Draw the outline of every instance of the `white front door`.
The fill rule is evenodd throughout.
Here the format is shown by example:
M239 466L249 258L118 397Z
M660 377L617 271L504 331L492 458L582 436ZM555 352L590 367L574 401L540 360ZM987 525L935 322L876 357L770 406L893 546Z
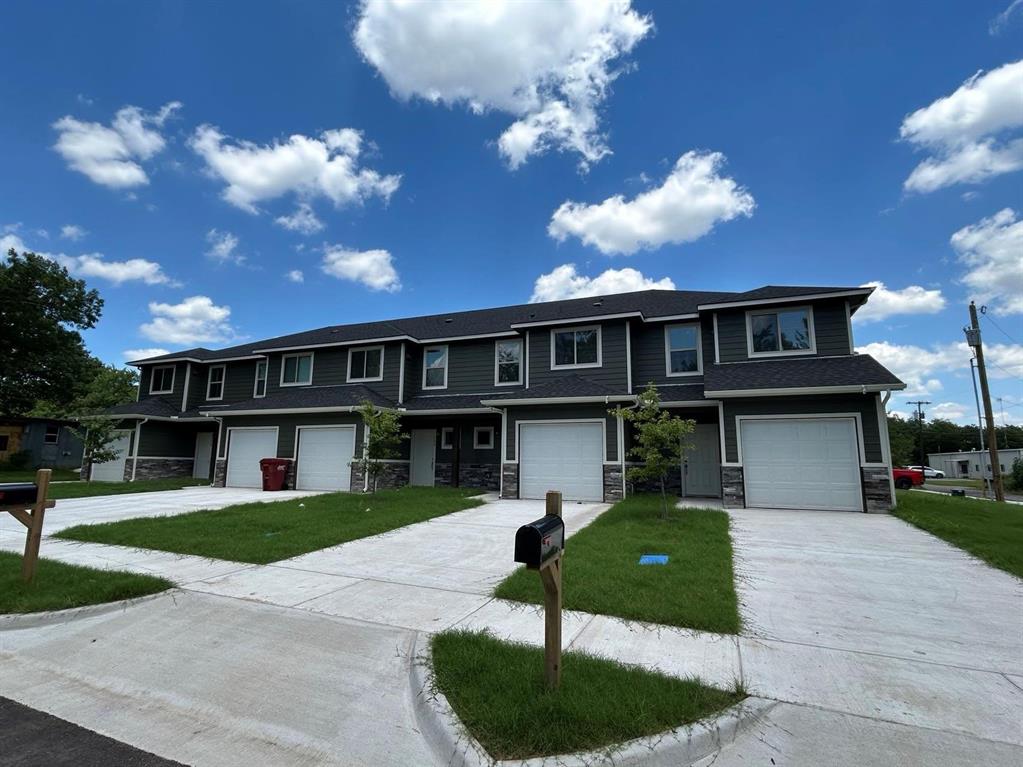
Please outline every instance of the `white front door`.
M356 438L354 425L324 428L299 428L296 476L296 488L302 490L325 490L346 491L350 490L351 478L351 465L354 455Z
M740 421L740 441L745 487L746 506L751 507L862 511L860 466L856 420L845 417L819 418L749 419Z
M119 482L124 481L124 471L130 445L131 437L131 431L120 431L115 438L108 446L117 452L117 457L111 461L92 464L90 471L90 478L95 481L108 481Z
M601 423L591 422L569 423L520 423L518 448L519 464L519 497L526 499L543 499L549 490L561 491L565 500L603 501L603 429Z
M212 454L213 436L213 432L198 432L196 438L196 443L192 478L209 479L209 474Z
M433 486L435 473L436 429L416 429L411 431L411 451L410 484L420 486Z
M696 424L694 431L688 439L693 448L685 453L683 464L683 496L721 497L719 447L719 430L717 424Z
M231 487L262 488L262 477L259 461L264 458L277 457L277 428L236 428L229 430L227 471L225 485Z

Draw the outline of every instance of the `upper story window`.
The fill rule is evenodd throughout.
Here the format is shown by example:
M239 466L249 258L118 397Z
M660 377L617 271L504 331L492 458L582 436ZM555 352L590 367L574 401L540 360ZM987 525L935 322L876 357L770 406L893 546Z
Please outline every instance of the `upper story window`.
M443 346L426 347L424 354L423 389L442 389L447 387L448 361L448 346Z
M552 337L551 368L569 368L598 367L602 365L601 342L601 331L600 326L551 330Z
M702 371L702 355L700 347L699 324L665 326L666 372L668 377L676 376L699 375Z
M509 339L507 340L498 340L495 345L495 385L500 386L522 384L522 366L523 344L522 339Z
M206 400L220 400L223 398L225 377L226 377L226 365L218 365L210 368L209 373Z
M285 354L282 359L281 378L280 386L294 386L310 384L312 379L313 357L312 353Z
M255 379L253 397L260 398L266 396L267 378L267 370L268 364L266 360L259 360L256 365Z
M381 381L383 377L383 346L373 346L375 347L353 348L349 352L347 381Z
M173 393L175 377L175 366L162 366L153 368L151 374L150 394L166 394Z
M760 356L815 353L815 345L813 327L813 315L810 307L798 307L769 311L753 311L747 313L747 322L748 344L750 356Z
M60 426L54 425L47 425L45 429L43 440L44 444L57 444L59 439Z

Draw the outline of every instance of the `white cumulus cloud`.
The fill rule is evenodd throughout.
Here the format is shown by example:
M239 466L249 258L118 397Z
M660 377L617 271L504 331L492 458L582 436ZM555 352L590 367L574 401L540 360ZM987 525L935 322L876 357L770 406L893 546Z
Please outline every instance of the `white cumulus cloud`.
M257 204L290 194L305 198L320 196L330 199L336 207L362 202L370 197L377 196L387 200L400 184L400 175L382 175L376 171L358 166L363 143L361 132L351 129L326 130L317 138L296 134L285 140L262 145L247 141L232 141L212 125L201 125L190 140L190 146L205 161L208 173L227 184L221 196L228 202L250 213L259 213Z
M304 282L304 273L300 270L295 269L287 272L285 276L290 281L296 283L300 283Z
M206 238L208 245L206 253L208 257L220 263L230 262L240 264L245 261L245 256L236 252L239 241L238 237L231 232L223 231L214 228L207 231Z
M80 226L71 224L62 226L60 236L65 239L76 241L83 239L88 234L87 230Z
M568 201L555 210L548 228L549 235L559 241L573 236L607 254L632 254L641 249L654 249L669 243L677 244L695 241L710 232L717 223L728 221L738 216L751 216L755 207L753 196L732 178L719 174L726 157L720 153L691 151L682 155L662 184L639 194L630 201L618 194L594 205Z
M530 302L540 302L638 291L652 289L675 290L675 283L667 277L656 280L646 277L639 271L631 268L609 269L594 277L579 274L574 264L564 264L545 274L540 275L536 280Z
M986 73L979 72L971 77L954 92L907 116L900 127L901 138L932 154L915 168L903 184L907 191L926 193L958 183L980 183L995 176L1023 169L1023 138L1005 135L1023 127L1023 59L1002 66Z
M532 156L553 148L578 153L584 168L610 153L601 129L599 111L614 80L627 65L617 64L654 28L651 18L633 11L630 0L565 0L535 3L508 0L437 2L406 2L402 0L363 0L353 40L364 59L381 74L397 99L421 98L433 104L464 105L477 115L493 109L510 115L516 119L498 139L498 150L513 169Z
M398 292L401 288L400 278L393 264L392 256L387 250L379 249L364 251L352 250L339 245L325 246L321 268L324 273L334 277L359 283L375 291Z
M155 113L149 113L136 106L126 106L118 111L110 125L79 120L69 115L62 117L52 125L59 135L54 147L72 169L84 174L95 183L114 189L130 188L148 184L148 176L141 164L164 149L166 141L161 131L167 119L182 106L175 101L165 105Z
M310 235L322 231L325 225L316 215L309 203L300 203L293 214L278 216L274 222L286 229L305 235Z
M149 347L147 348L127 349L122 352L123 359L128 362L164 355L169 353L168 349L157 347Z
M197 344L212 344L225 342L235 337L235 332L229 322L231 311L228 306L216 306L209 297L199 295L186 298L177 304L150 302L148 306L153 319L140 326L140 333L150 340L171 345L189 346Z
M961 279L972 292L974 298L981 302L992 302L994 311L1001 313L1023 313L1023 220L1019 220L1015 211L1007 207L992 216L956 231L951 238L951 245L968 270Z
M875 281L866 283L861 287L873 287L874 291L865 305L857 311L853 317L854 321L867 322L879 321L895 315L908 314L934 314L944 309L946 301L939 289L927 289L920 286L912 285L902 289L888 289L884 282Z

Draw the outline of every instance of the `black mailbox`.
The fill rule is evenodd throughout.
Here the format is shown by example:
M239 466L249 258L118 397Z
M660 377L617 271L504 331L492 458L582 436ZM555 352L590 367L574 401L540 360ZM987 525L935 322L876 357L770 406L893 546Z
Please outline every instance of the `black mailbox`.
M547 515L542 518L521 527L517 531L515 541L515 561L524 564L531 569L538 569L564 549L564 523L561 517L554 515Z
M22 504L29 505L34 504L37 498L38 488L36 484L32 483L2 483L0 486L0 507Z

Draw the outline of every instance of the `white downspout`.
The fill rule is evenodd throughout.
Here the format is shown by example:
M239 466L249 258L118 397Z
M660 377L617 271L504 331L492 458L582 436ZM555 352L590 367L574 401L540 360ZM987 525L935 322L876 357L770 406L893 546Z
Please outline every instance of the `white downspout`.
M890 488L890 493L891 501L890 510L895 508L896 499L893 469L894 468L892 459L886 407L892 393L891 390L887 390L883 399L878 394L879 411L878 415L882 432L882 458L888 465L888 477Z
M134 482L136 478L137 464L139 449L141 426L148 422L149 418L145 418L136 424L134 440L132 463L131 482Z

